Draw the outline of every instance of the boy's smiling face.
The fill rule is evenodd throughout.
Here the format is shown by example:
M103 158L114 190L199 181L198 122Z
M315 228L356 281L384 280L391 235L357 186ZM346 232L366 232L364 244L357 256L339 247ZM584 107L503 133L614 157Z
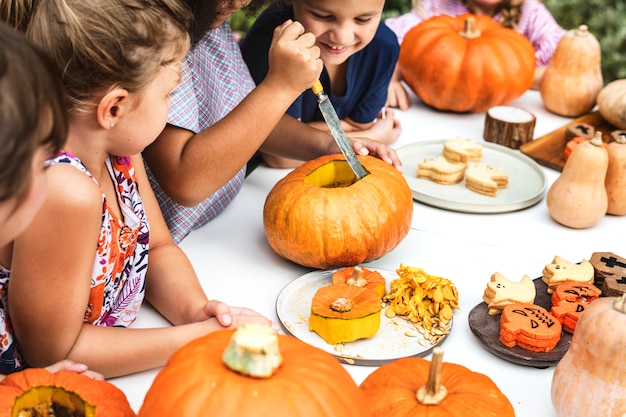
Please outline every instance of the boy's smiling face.
M321 57L326 66L343 64L349 57L367 46L374 37L381 19L381 15L384 5L384 0L285 0L293 7L294 19L302 23L306 30L314 34L321 52Z

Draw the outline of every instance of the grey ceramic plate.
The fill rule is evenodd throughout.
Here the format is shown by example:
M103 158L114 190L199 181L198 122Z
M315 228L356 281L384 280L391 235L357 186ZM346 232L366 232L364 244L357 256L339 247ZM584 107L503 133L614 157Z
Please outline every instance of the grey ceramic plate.
M312 299L316 291L322 286L331 285L331 280L334 270L328 271L314 271L297 278L282 289L278 296L276 304L276 312L281 323L286 332L309 344L326 351L345 363L355 365L378 366L403 357L420 356L427 356L434 347L444 342L445 338L440 339L439 344L433 345L425 341L426 346L422 346L419 342L421 335L416 331L414 326L398 316L392 319L388 318L381 312L381 328L373 338L360 340L354 342L331 345L324 341L317 333L309 331L309 319ZM398 277L395 272L376 268L367 268L379 272L386 278L388 289L390 282ZM406 336L407 331L416 336Z
M499 145L487 142L479 142L483 147L482 163L495 166L501 171L507 173L509 177L509 182L506 188L500 189L494 197L483 195L470 190L465 185L465 180L453 185L442 185L427 179L418 178L416 173L418 164L428 157L434 158L442 154L445 140L434 140L421 142L401 147L396 150L404 169L404 174L415 200L429 205L447 210L470 213L498 213L516 211L529 207L541 201L546 191L547 183L546 177L541 168L535 161L518 151Z

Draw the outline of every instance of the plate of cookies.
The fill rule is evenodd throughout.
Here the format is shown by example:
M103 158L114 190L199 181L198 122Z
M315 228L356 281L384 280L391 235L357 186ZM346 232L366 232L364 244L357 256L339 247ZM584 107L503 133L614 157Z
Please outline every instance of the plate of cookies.
M444 342L452 327L452 309L457 307L458 295L454 286L446 278L432 277L443 281L436 281L453 302L446 307L445 299L440 297L437 310L441 309L441 313L430 315L430 329L426 330L402 316L388 313L390 303L387 299L401 280L397 271L357 266L332 270L313 271L297 278L284 287L277 298L276 305L277 316L285 332L311 345L330 353L344 363L354 365L377 366L405 357L426 356L437 346ZM440 315L447 320L439 320Z
M501 358L514 363L539 368L546 368L557 364L568 350L575 332L578 319L590 303L601 297L615 295L618 288L614 285L612 278L626 275L626 260L611 253L595 252L590 259L574 263L557 256L543 268L542 276L533 280L527 275L522 276L521 281L511 280L497 272L492 275L483 294L483 302L475 306L468 315L469 327L488 351ZM622 286L622 293L626 288L626 281Z
M404 168L404 175L412 192L414 200L436 207L448 210L469 213L500 213L520 210L532 206L542 200L547 188L547 181L544 173L536 162L517 150L489 142L481 142L459 136L453 139L425 141L401 147L396 150Z

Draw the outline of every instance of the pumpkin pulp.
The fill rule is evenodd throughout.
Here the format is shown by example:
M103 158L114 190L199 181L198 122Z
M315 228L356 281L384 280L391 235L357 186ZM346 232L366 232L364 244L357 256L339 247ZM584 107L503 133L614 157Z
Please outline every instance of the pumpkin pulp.
M11 417L95 417L95 407L84 400L77 394L56 386L35 386L24 392L16 399L11 412Z
M318 167L304 177L304 182L313 185L325 188L333 188L348 187L358 181L358 179L350 167L346 160L333 160Z
M345 284L336 284L320 288L313 297L309 322L309 329L315 332L329 344L335 344L373 337L378 331L380 327L380 320L381 302L377 292L372 289Z

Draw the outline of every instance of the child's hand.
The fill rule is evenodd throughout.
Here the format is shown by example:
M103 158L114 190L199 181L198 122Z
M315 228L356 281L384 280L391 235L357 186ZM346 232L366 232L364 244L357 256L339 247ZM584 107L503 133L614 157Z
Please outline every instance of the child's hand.
M374 139L385 144L390 144L396 141L400 137L402 130L400 121L395 118L393 110L385 108L380 113L375 123L370 128L365 136L369 138Z
M388 87L387 106L397 108L404 111L408 109L410 105L410 99L408 94L403 85L400 81L396 79L392 79Z
M358 155L373 155L390 164L400 171L402 171L402 164L397 155L395 150L380 142L372 139L362 138L355 138L357 139L350 138L353 149Z
M286 89L292 89L295 96L299 95L314 84L319 78L324 64L320 58L320 49L315 45L316 39L312 33L306 33L301 23L288 20L275 29L269 51L269 69L265 80L276 89L277 93Z
M210 300L195 317L195 321L199 322L214 318L215 318L220 325L225 328L234 327L238 327L240 324L253 322L266 324L278 331L279 330L279 326L260 314L250 309L237 307L231 307L224 303L216 300Z
M65 370L88 376L92 379L99 380L103 380L104 376L101 374L94 371L89 370L87 366L83 364L75 362L71 360L65 359L47 367L45 369L52 373L54 373L60 370Z

